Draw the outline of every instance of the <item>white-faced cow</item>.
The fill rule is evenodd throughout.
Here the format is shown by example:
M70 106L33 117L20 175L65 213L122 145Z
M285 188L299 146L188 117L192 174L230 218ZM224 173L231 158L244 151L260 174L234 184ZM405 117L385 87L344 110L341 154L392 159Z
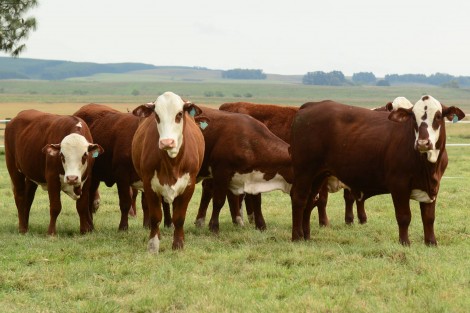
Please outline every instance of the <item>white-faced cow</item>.
M27 110L21 112L7 124L5 131L5 153L6 163L12 182L14 197L18 212L19 226L19 232L24 233L28 231L30 211L38 185L48 191L50 206L50 222L47 234L56 235L56 221L62 207L60 199L60 190L76 201L76 208L80 218L80 232L85 233L93 230L93 223L91 213L89 209L89 189L91 181L91 174L94 158L103 152L102 146L93 143L92 137L86 124L82 119L71 116L62 116L45 113L34 110Z
M424 229L424 242L429 245L437 245L434 232L435 207L441 178L446 168L448 159L445 147L446 137L444 119L462 119L465 115L459 108L445 106L431 96L424 96L410 109L399 108L387 114L329 101L305 103L296 115L292 126L290 151L294 169L294 181L291 192L293 225L292 226L292 240L310 239L309 220L305 220L307 196L318 191L324 179L329 176L335 176L351 188L361 193L364 199L380 194L390 193L394 204L396 217L399 229L399 241L405 245L409 245L408 227L411 221L410 198L420 202L421 215ZM316 134L311 137L305 134Z
M173 213L172 220L175 228L172 249L183 249L184 241L184 232L183 228L187 208L195 188L196 177L202 164L204 153L204 139L200 129L188 113L193 111L196 115L200 110L196 105L184 101L177 95L171 92L166 92L157 98L153 107L142 106L134 110L134 114L148 116L139 126L136 131L132 143L132 160L137 173L141 179L140 183L133 184L134 187L144 191L149 213L150 235L148 246L149 252L159 252L160 232L159 228L162 218L161 200L173 205Z

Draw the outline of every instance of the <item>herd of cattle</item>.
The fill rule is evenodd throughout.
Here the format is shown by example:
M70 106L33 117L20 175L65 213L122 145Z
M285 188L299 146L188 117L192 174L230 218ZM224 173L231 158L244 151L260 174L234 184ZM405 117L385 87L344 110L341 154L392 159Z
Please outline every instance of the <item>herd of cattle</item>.
M225 103L218 109L199 107L171 92L165 92L154 102L139 106L129 113L123 113L103 105L87 104L70 116L62 116L30 110L22 111L7 124L5 131L5 156L17 207L20 233L28 232L29 214L38 185L49 192L50 220L48 235L56 234L56 221L61 209L60 190L74 199L80 220L80 233L93 231L93 214L99 206L99 186L102 181L109 187L117 185L121 215L119 230L127 230L129 212L135 209L136 190L142 191L143 225L150 228L149 251L158 253L161 221L166 226L174 226L173 250L183 248L184 240L183 226L188 205L198 181L202 181L202 195L195 225L203 226L208 205L211 199L214 205L208 227L214 232L219 232L219 213L227 198L234 223L243 224L240 209L243 198L250 218L260 230L267 228L261 210L261 193L276 190L290 193L292 205L292 240L310 239L310 212L317 206L320 225L329 225L326 209L328 193L344 189L346 223L354 222L353 203L356 202L359 221L364 224L367 220L363 202L374 195L390 193L394 204L400 243L409 245L408 229L411 219L409 199L419 201L426 245L435 245L434 225L436 200L441 178L449 161L445 147L445 118L456 121L466 116L459 108L445 106L431 96L423 96L414 105L401 96L383 107L371 110L330 101L310 102L299 107L244 103Z

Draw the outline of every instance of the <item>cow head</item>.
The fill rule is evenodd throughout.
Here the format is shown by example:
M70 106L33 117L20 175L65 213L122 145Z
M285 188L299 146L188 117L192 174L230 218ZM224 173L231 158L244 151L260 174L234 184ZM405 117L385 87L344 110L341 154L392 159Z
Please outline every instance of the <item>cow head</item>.
M437 100L430 96L424 96L410 108L400 108L390 113L389 118L391 121L402 122L408 120L411 118L414 120L415 138L415 149L422 153L427 153L427 157L428 161L435 163L437 160L440 152L440 148L437 144L441 136L441 129L443 129L442 135L445 135L445 117L449 120L453 120L456 115L458 120L464 119L465 115L458 107L447 107L443 105Z
M41 150L45 153L51 156L55 156L60 155L61 160L64 170L64 183L78 187L82 182L82 177L87 168L87 162L89 154L95 157L104 152L103 148L97 144L92 144L87 141L85 137L76 133L72 133L63 138L60 144L48 144Z
M146 117L155 112L155 118L159 135L159 149L165 150L171 158L175 158L178 154L183 142L183 130L186 112L193 116L197 115L201 113L201 109L192 103L184 101L181 97L171 92L165 92L164 94L160 95L154 103L138 107L132 113L142 117Z

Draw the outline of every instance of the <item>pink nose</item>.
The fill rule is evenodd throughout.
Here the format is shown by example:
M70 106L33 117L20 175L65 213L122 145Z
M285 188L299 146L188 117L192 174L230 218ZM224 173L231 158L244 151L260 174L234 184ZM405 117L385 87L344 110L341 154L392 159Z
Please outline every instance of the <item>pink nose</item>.
M431 149L432 148L431 143L429 139L418 139L417 142L417 146L418 150L422 151L426 151Z
M72 185L74 185L78 183L78 176L72 175L68 176L66 176L66 178L67 184Z
M168 150L175 147L175 140L173 139L160 139L159 144L159 148L164 150Z

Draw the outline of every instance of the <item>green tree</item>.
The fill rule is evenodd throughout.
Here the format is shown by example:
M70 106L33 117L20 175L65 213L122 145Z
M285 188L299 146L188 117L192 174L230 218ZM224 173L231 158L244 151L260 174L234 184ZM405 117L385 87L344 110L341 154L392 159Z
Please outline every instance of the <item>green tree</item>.
M37 0L1 0L0 5L0 51L6 52L16 57L25 49L25 44L21 42L28 37L30 31L36 29L36 19L33 17L24 17L25 13L31 8L37 6Z
M376 76L371 72L357 72L359 73L354 73L352 77L352 81L355 83L363 84L374 83L376 82Z

